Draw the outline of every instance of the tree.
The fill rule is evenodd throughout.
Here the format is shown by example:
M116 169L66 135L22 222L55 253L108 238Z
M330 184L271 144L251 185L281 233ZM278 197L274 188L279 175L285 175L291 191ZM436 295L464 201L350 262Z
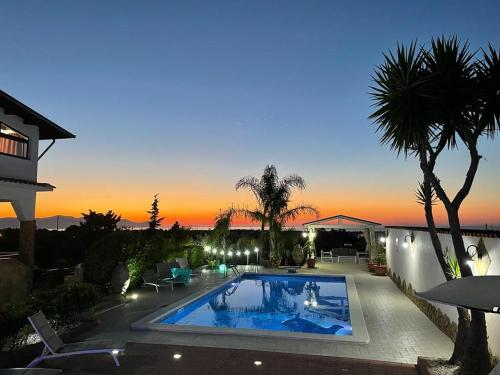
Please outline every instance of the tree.
M252 220L260 223L262 233L267 225L269 229L269 258L274 258L278 257L277 250L277 242L279 233L287 222L294 219L301 214L313 214L317 215L318 211L313 207L309 205L300 205L293 208L289 208L292 193L294 189L303 190L306 188L304 179L296 174L292 174L280 179L275 165L267 165L260 179L250 176L244 177L239 180L236 185L236 190L243 188L250 190L256 199L258 207L252 210L246 209L240 210L239 212Z
M80 223L80 225L85 231L92 232L110 232L116 230L118 222L121 220L121 216L116 214L111 210L105 213L100 213L93 211L89 209L88 214L82 213L83 218L83 222Z
M212 243L216 246L220 246L225 253L227 246L227 240L230 234L230 230L232 222L234 216L236 211L232 207L220 212L215 218L215 224L213 229L211 233Z
M149 230L152 232L156 231L160 226L162 221L164 220L164 217L159 217L159 201L158 194L155 194L154 197L151 207L151 209L146 213L150 214L150 219L148 223L149 227Z
M459 215L460 206L469 193L473 183L481 157L477 148L478 139L484 135L493 136L500 126L500 72L499 53L491 47L481 53L482 59L478 60L475 53L470 53L468 42L462 45L456 37L442 38L432 40L431 49L417 48L414 42L407 48L398 45L396 54L390 53L386 55L384 64L376 68L374 80L377 87L372 87L377 109L371 116L382 132L381 143L387 144L398 153L411 154L418 158L424 179L420 189L423 195L426 217L436 254L444 274L448 274L447 264L435 230L431 203L433 191L446 208L452 241L462 276L471 276L472 272L465 262L467 256L462 236ZM461 373L466 374L487 374L491 365L488 350L484 313L472 310L469 330L464 315L459 309L459 336L456 341L454 354L451 359L457 361L455 354L462 357ZM465 145L469 154L469 163L467 173L462 185L454 197L449 197L435 171L435 165L443 150L456 148L459 144ZM466 333L466 346L461 356L460 340L464 339L464 329Z

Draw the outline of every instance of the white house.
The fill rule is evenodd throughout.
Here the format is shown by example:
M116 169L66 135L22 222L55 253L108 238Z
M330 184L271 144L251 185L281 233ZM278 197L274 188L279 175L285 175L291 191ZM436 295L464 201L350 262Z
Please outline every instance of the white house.
M28 266L34 266L34 242L36 226L35 215L36 193L52 191L55 187L46 182L38 182L37 178L38 162L48 149L59 139L75 138L74 135L9 95L0 90L0 202L10 202L20 223L19 259ZM39 140L52 140L44 150L39 148Z

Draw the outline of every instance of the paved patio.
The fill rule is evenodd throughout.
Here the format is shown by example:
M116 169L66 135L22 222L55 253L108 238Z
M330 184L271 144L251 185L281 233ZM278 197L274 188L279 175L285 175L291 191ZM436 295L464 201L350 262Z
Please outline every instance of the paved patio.
M166 374L179 375L203 375L234 374L242 375L253 374L289 375L293 374L310 375L324 374L335 375L355 374L376 375L418 375L415 365L407 365L376 361L356 360L335 357L315 356L229 349L143 344L128 344L126 355L120 358L121 367L115 367L109 356L89 356L83 360L79 358L47 361L46 366L63 369L65 374L79 375L106 374L162 375ZM182 354L180 359L173 359L173 354ZM262 363L258 366L254 365L255 360Z
M406 296L402 294L388 277L377 277L366 271L366 264L319 264L316 270L301 269L300 273L317 273L350 274L354 276L371 342L364 344L329 343L307 340L282 339L239 336L157 332L153 331L134 331L129 328L132 323L163 306L180 303L192 294L219 284L225 280L215 274L208 278L193 279L193 283L188 287L177 287L173 294L167 287L158 294L152 289L138 291L139 298L123 307L103 314L99 317L101 324L83 337L89 339L108 339L125 340L138 343L161 344L225 348L326 356L345 357L415 364L418 356L448 357L452 350L452 343Z

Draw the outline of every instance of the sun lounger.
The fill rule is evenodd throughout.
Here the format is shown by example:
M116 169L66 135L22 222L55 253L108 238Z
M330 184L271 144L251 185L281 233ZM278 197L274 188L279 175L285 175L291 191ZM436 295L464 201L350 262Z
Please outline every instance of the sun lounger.
M160 287L165 287L170 286L173 292L174 288L174 282L169 280L159 278L156 273L152 270L146 270L143 274L143 285L146 286L151 286L155 288L157 293L158 293Z
M122 354L125 350L126 342L104 341L89 341L66 344L61 340L55 331L50 325L41 311L27 318L45 346L41 354L26 367L30 368L35 366L46 359L58 358L70 356L90 354L109 354L115 362L116 366L120 366L118 359L118 355Z
M184 282L183 278L179 277L174 277L170 264L166 263L157 263L156 265L157 271L157 275L159 279L173 283L178 284L184 283Z
M189 269L190 267L188 260L184 257L185 258L175 258L176 263L180 265L178 266L183 269ZM192 278L194 276L199 276L202 274L193 272L191 274Z
M0 375L55 375L59 374L63 371L58 369L36 368L13 368L9 369L0 369Z

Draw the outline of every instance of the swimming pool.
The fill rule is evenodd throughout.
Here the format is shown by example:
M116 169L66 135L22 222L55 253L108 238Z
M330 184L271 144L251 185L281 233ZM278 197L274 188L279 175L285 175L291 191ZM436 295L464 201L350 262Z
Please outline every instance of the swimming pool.
M159 320L161 324L198 326L297 332L338 335L352 335L352 329L350 319L345 277L321 277L250 274L245 274L237 279L196 300L173 313Z
M240 277L231 280L214 289L199 295L175 307L164 308L133 324L131 328L165 331L247 335L260 336L329 339L362 342L368 342L368 336L352 275L296 275L243 273Z

